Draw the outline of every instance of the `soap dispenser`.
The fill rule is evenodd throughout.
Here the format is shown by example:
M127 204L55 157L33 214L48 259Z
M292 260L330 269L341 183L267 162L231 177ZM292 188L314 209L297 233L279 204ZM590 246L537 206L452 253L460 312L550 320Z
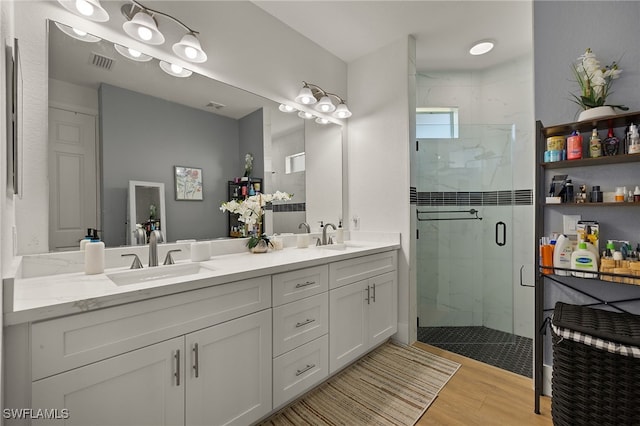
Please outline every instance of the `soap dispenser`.
M99 274L104 272L105 256L105 244L99 239L97 230L93 228L93 234L91 239L85 246L84 268L87 275Z
M80 239L80 250L83 251L85 250L86 244L90 242L92 238L92 228L88 228L87 230L87 234L85 236L81 241Z
M339 219L338 226L338 227L336 230L336 243L339 244L343 244L344 242L344 230L342 227L342 219Z

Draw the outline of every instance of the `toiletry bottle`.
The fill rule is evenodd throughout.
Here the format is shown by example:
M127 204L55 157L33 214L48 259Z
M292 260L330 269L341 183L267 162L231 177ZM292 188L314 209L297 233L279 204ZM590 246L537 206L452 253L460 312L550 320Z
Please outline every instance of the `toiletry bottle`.
M633 201L636 202L640 202L640 187L638 186L636 186L634 191L633 194Z
M582 152L583 148L582 144L583 140L582 136L579 134L577 130L574 130L571 135L567 139L567 160L573 160L582 158Z
M602 144L603 154L607 156L612 156L618 154L619 146L619 138L615 137L613 132L613 128L609 128L608 135L605 139Z
M248 191L249 196L251 196L255 195L255 190L253 184L252 184L249 189L249 193Z
M540 253L540 266L546 267L553 266L553 252L554 246L550 243L548 238L543 237L540 243L539 249ZM552 274L554 269L549 268L543 268L541 273L548 274Z
M592 134L590 140L590 157L594 158L602 156L602 150L601 141L598 135L596 127L592 130Z
M561 234L556 241L556 243L553 252L553 263L554 267L560 268L571 269L571 255L573 251L573 244L569 238L565 235ZM571 272L555 269L554 272L556 275L563 276L569 276Z
M90 242L92 237L92 228L88 228L87 230L87 234L85 236L81 241L80 239L80 250L83 251L85 250L86 244Z
M573 203L574 201L574 189L573 185L572 180L568 179L565 184L565 186L563 194L563 202L568 203Z
M598 273L592 273L593 271L598 272L598 261L590 250L587 249L587 243L583 241L578 244L578 249L571 254L571 269L579 270L570 272L573 276L585 278L598 278Z
M342 227L342 219L339 219L339 223L338 227L336 231L336 243L339 244L343 244L344 242L344 230Z
M625 194L622 187L618 187L616 188L615 197L615 202L624 202L625 200Z
M640 153L640 136L638 132L637 126L631 123L630 129L627 154L633 154Z
M105 256L105 245L99 238L97 232L94 228L92 238L89 243L86 244L85 249L85 259L84 264L85 274L89 275L94 274L99 274L104 272Z

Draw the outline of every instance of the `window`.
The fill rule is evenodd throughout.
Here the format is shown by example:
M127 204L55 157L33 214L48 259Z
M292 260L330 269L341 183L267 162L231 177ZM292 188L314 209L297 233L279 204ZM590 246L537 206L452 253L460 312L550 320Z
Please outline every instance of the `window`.
M305 171L305 152L295 154L285 157L285 173L288 174Z
M424 108L417 108L416 113L416 137L420 138L443 139L458 138L458 107L426 107Z

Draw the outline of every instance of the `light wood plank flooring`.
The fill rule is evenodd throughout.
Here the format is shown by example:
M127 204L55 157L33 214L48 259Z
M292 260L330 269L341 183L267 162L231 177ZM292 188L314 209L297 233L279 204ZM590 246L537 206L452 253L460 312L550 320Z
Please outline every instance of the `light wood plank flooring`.
M533 413L534 403L534 393L532 380L528 378L422 343L416 341L414 345L435 354L460 363L461 367L443 389L431 406L418 422L417 426L433 425L462 426L479 425L483 426L514 425L552 425L550 397L541 398L541 415Z

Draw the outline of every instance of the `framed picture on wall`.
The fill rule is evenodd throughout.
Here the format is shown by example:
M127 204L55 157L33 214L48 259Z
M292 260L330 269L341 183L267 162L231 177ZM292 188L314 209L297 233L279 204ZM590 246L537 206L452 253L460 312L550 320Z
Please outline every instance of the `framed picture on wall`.
M199 201L203 200L203 190L202 169L200 168L178 166L174 166L175 188L175 199L179 201Z

